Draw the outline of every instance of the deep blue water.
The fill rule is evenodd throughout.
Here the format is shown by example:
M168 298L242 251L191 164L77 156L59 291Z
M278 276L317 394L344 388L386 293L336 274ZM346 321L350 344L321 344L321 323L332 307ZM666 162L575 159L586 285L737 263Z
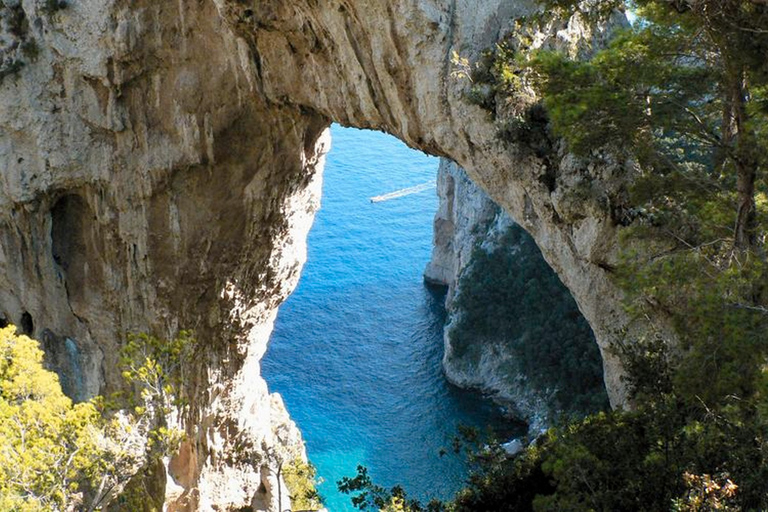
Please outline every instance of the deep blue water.
M305 436L309 457L325 481L319 488L331 512L353 511L348 497L337 493L336 482L343 476L353 476L358 463L367 466L374 481L386 485L402 484L412 496L448 498L461 487L466 471L463 461L454 456L439 457L440 448L449 446L459 424L480 426L504 424L497 407L476 393L460 390L446 383L441 372L443 310L443 295L424 287L421 274L431 254L432 220L438 204L434 188L385 202L371 203L369 198L435 180L438 160L410 149L392 137L383 134L333 126L333 146L326 165L322 205L309 236L308 260L296 291L280 309L270 345L263 362L263 373L271 389L282 394L288 410Z

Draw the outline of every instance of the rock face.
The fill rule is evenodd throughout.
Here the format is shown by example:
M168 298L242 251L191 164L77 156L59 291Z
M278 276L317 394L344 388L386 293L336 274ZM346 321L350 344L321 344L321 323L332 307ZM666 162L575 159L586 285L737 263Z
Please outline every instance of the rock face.
M533 434L551 423L560 412L581 413L598 409L605 401L599 371L599 357L592 334L568 294L543 261L533 242L526 236L513 236L520 231L508 214L492 201L485 192L474 184L459 166L442 158L437 177L439 206L434 223L434 241L432 257L425 270L425 281L447 286L446 307L448 315L444 335L445 348L443 366L446 377L456 385L482 389L508 408L510 414L527 422ZM525 353L536 355L545 371L526 363ZM539 289L536 297L527 290L532 284ZM540 303L522 304L525 300L538 297Z
M278 306L295 285L304 256L306 235L318 204L322 163L329 146L325 118L288 107L271 105L256 90L254 62L242 40L234 36L211 2L188 6L168 2L123 3L96 1L74 2L56 13L43 13L36 2L21 3L23 39L36 41L38 55L0 83L0 164L3 180L0 195L0 313L43 342L52 363L64 371L71 395L82 398L120 387L117 352L127 330L171 336L180 328L195 330L199 344L193 366L183 369L191 407L183 421L190 440L170 467L170 476L183 490L177 507L206 509L251 506L263 511L275 500L274 463L265 447L277 446L291 425L260 377L259 365Z
M462 275L473 266L473 252L481 246L490 251L498 248L503 234L513 223L510 217L493 202L483 190L476 186L459 166L443 157L440 163L437 180L437 190L439 205L434 222L432 255L424 274L426 282L447 286L446 302L447 318L444 333L444 347L443 368L447 379L458 386L477 388L490 393L511 409L514 415L528 423L531 431L537 431L545 425L549 416L549 406L544 393L539 393L527 386L524 378L507 377L506 367L510 366L515 356L505 339L487 339L479 335L474 340L477 358L456 350L451 334L451 325L455 326L463 310L455 301ZM505 247L500 250L517 251L514 247Z
M258 368L278 306L295 286L304 256L305 237L317 205L323 155L330 149L326 129L331 121L390 132L413 147L456 160L489 195L534 236L545 257L572 292L594 331L604 354L606 383L614 405L625 401L617 362L604 348L627 321L607 272L614 259L617 229L609 204L627 171L625 164L598 156L588 165L559 152L548 158L538 157L522 143L500 140L486 112L464 101L465 82L451 78L453 50L473 60L511 26L513 17L532 11L529 1L368 0L200 0L194 3L151 0L74 0L63 4L38 0L3 0L0 56L0 314L44 342L50 363L66 375L70 394L81 398L120 387L117 352L127 330L171 337L179 328L195 329L199 345L195 360L183 370L190 407L181 420L189 439L168 469L177 497L172 509L275 509L275 449L283 443L286 421L274 406ZM565 24L553 27L550 38L573 36ZM587 184L590 196L575 194Z
M472 182L464 171L456 163L442 157L438 170L437 179L438 210L435 216L433 230L433 248L430 260L424 272L426 282L447 286L446 306L449 310L455 295L455 288L462 270L468 266L474 246L493 233L492 224L498 223L505 226L512 222L509 216L501 213L500 209L485 192Z

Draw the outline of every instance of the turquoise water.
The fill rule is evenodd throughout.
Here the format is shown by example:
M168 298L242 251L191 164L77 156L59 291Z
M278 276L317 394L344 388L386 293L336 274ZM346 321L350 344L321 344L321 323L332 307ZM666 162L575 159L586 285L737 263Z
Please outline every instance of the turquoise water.
M322 205L309 236L308 260L296 291L280 309L270 345L263 362L263 374L271 389L282 394L288 410L304 435L310 459L325 482L319 488L331 512L353 511L348 497L337 493L336 482L343 476L353 476L358 463L367 466L374 481L386 485L402 484L412 496L447 498L460 488L466 473L465 463L454 456L439 457L440 448L449 446L459 424L504 428L505 423L494 404L475 393L460 390L446 383L441 372L443 309L443 294L424 287L421 274L431 254L432 220L438 204L434 188L383 202L371 203L370 198L435 180L438 160L410 149L384 133L332 127L333 146L326 165Z

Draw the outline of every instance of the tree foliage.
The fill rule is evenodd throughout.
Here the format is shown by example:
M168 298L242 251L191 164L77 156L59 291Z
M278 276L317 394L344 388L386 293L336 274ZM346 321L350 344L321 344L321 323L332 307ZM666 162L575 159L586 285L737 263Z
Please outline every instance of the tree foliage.
M657 201L675 184L670 200L693 199L730 203L732 212L720 232L739 249L751 249L764 233L760 232L756 195L765 192L766 140L763 136L768 126L768 61L768 5L750 0L638 0L633 3L638 19L634 26L618 34L608 46L588 59L573 59L559 52L539 52L529 63L550 116L553 133L565 139L571 149L580 155L604 146L637 159L647 185L652 183ZM561 7L579 10L578 2L558 1ZM607 0L597 2L609 8L622 6L622 2ZM680 183L687 183L687 190L680 190Z
M562 54L542 51L531 62L555 134L564 137L573 151L586 156L591 149L607 146L637 160L639 174L630 187L626 214L632 225L623 232L623 257L616 280L627 293L630 314L668 317L682 346L671 378L672 390L688 403L718 411L732 396L748 402L755 395L768 348L764 334L768 328L768 268L765 255L766 223L766 139L762 136L768 126L765 92L768 84L768 6L758 2L709 0L679 1L641 0L633 4L639 19L633 28L621 32L607 48L587 59L575 60ZM579 8L574 2L559 2L560 7Z
M131 386L142 402L161 405L158 414L165 415L174 407L181 407L185 405L181 395L184 363L189 361L194 341L191 331L180 331L177 336L169 340L160 338L144 333L137 334L128 333L127 342L120 350L120 364L124 380ZM128 398L135 400L136 396Z
M15 334L15 327L10 326L0 330L0 510L36 511L81 510L99 510L116 501L135 510L153 510L152 499L140 492L132 497L123 494L130 483L163 455L175 449L181 432L166 426L163 420L163 408L176 391L164 378L173 374L173 361L190 339L187 335L166 344L151 344L151 337L133 337L122 354L128 383L135 386L141 400L128 409L126 401L107 401L100 397L87 402L75 404L62 392L57 375L43 368L43 354L37 342L26 336ZM175 356L166 358L170 350Z
M354 507L362 511L371 510L376 510L384 512L444 512L444 505L436 499L424 506L420 501L408 498L406 491L400 486L395 486L389 489L374 483L370 477L366 467L358 465L355 477L344 477L338 483L338 490L345 494L351 494L351 501Z
M318 492L316 487L319 482L317 476L316 468L310 463L304 460L299 456L294 459L283 466L281 472L283 478L290 492L290 500L292 509L304 511L311 510L320 510L322 507L322 499Z
M37 342L23 335L17 337L13 325L0 330L0 509L25 511L50 510L67 510L80 504L82 490L88 487L97 477L103 451L97 442L97 433L103 425L100 414L92 403L75 404L62 393L57 376L42 367L43 354Z

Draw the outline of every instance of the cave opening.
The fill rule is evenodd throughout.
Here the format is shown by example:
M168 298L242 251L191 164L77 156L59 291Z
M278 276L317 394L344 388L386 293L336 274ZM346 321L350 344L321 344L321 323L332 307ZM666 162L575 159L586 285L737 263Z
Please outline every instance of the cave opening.
M22 333L29 336L33 335L34 331L34 326L33 319L30 313L26 311L24 311L21 316L19 325Z
M73 263L83 260L85 256L85 244L83 232L83 224L89 212L86 204L80 196L73 194L66 194L57 200L51 209L51 238L52 256L57 265L67 273L74 273Z
M510 437L521 433L521 425L507 421L498 406L477 392L460 389L446 382L442 370L445 289L425 285L423 275L432 250L433 220L439 203L434 189L439 160L411 149L393 137L381 133L332 126L333 147L325 166L322 205L308 239L308 258L295 293L281 306L262 369L271 390L281 393L289 413L304 435L309 456L324 482L319 489L331 511L353 510L348 496L337 493L336 482L343 476L354 476L357 464L366 466L374 480L385 485L403 484L411 495L423 499L435 496L445 500L460 488L466 476L466 462L454 456L441 456L441 449L449 449L459 425L472 425L484 430L488 425Z

